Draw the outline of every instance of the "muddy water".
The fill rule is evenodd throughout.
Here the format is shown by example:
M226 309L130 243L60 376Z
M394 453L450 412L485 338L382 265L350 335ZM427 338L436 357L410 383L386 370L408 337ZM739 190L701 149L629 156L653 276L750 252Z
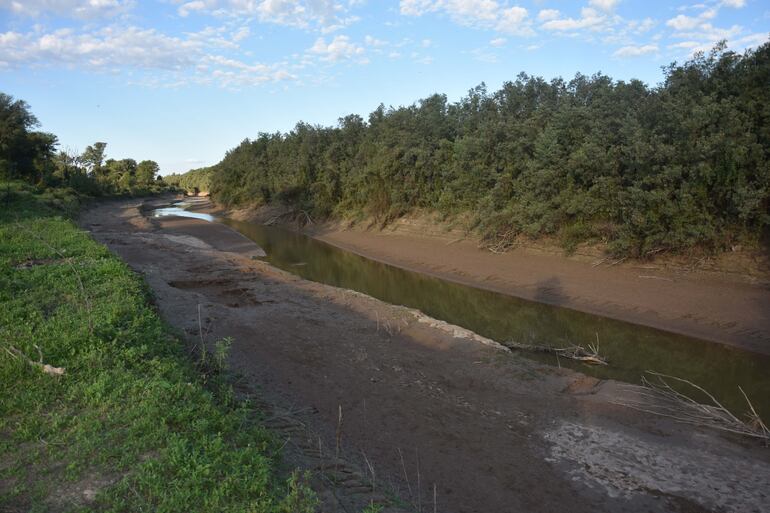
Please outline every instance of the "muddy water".
M601 354L610 360L610 366L600 367L543 355L526 355L550 364L570 367L593 376L637 383L645 371L651 370L687 379L704 387L737 413L747 410L737 386L742 386L764 419L770 418L770 357L663 331L454 283L380 263L285 229L209 216L172 207L154 211L155 216L177 215L218 221L230 226L254 241L265 250L270 264L309 280L359 291L389 303L418 309L430 316L461 326L503 343L508 340L554 346L595 344L598 337ZM543 283L543 289L555 289L559 283Z

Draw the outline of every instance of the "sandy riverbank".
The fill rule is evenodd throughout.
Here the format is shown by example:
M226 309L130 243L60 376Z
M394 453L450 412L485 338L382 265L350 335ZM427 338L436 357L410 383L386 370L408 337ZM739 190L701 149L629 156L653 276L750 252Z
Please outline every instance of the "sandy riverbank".
M691 268L660 262L622 262L617 265L596 255L565 256L559 252L539 247L520 247L503 254L494 254L478 248L478 243L455 232L444 233L428 226L411 223L384 230L345 227L335 224L310 226L304 232L318 239L369 258L410 270L535 301L556 305L738 347L770 355L770 284L768 277L756 272L725 272L724 267L716 270ZM240 218L262 219L260 214L240 211Z

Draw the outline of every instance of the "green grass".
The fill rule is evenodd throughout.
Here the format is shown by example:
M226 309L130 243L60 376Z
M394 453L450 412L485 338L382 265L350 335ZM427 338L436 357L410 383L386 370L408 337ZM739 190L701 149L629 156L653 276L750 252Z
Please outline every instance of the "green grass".
M278 445L254 420L249 405L235 401L223 377L209 369L205 372L191 360L182 343L153 311L145 284L120 261L75 225L69 216L78 209L79 197L69 190L40 191L17 183L0 185L0 449L0 511L213 511L283 512L312 510L313 495L295 474L288 479L278 479ZM27 360L37 361L40 354L44 363L66 369L63 376L48 375ZM14 348L28 357L11 356Z

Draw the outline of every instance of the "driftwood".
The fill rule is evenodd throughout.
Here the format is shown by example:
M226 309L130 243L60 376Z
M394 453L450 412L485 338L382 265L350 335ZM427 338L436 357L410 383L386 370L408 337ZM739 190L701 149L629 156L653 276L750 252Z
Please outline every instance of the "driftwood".
M687 380L647 370L647 376L642 376L642 385L626 385L626 388L633 392L635 397L616 401L614 403L643 412L669 418L681 423L700 426L762 440L770 445L770 430L757 413L751 402L741 387L737 387L747 403L748 410L743 421L726 408L711 394L701 387ZM673 388L671 383L677 383L690 388L708 399L709 404L704 404Z
M608 360L600 355L598 344L596 346L589 344L587 349L579 345L571 346L562 348L518 343L513 341L509 341L504 344L512 349L541 353L555 354L559 357L580 361L591 364L602 365L608 365Z
M65 369L61 367L56 367L43 363L43 356L39 346L35 345L39 355L39 360L36 362L30 359L28 356L18 349L12 346L4 347L5 350L9 355L15 359L19 359L34 367L39 368L43 373L55 376L60 376L65 374Z

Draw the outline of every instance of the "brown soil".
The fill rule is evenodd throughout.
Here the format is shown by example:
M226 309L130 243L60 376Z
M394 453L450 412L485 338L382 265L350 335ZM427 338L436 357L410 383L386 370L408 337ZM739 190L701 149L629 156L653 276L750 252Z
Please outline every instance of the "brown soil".
M333 486L321 494L379 494L399 496L410 510L443 512L760 511L767 505L770 486L770 452L753 444L724 438L711 431L680 425L614 405L616 399L636 392L614 382L596 382L578 373L537 364L477 341L465 332L427 322L415 312L386 304L362 294L302 280L250 257L257 246L232 248L232 232L224 225L189 219L146 220L137 200L97 205L85 212L80 223L148 280L163 316L196 343L200 335L198 309L207 345L226 336L234 338L230 363L243 377L240 384L258 395L272 409L280 408L301 432L304 457L289 457L290 464L316 469ZM344 501L324 501L324 511L359 511ZM358 477L346 488L349 467L361 469L371 482L364 486ZM327 455L326 464L308 458L316 446L318 455Z

